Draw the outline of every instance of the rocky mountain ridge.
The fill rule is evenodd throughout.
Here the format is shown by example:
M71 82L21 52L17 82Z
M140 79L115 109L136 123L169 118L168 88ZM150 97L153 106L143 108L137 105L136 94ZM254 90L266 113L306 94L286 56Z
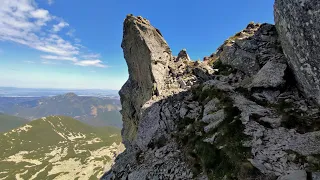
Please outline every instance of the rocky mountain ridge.
M316 9L320 4L316 1L275 0L275 15L276 25L251 23L242 31L231 37L210 56L204 58L203 62L191 61L185 50L181 51L177 57L173 56L169 47L159 30L155 28L145 18L128 15L124 22L124 33L122 45L129 70L129 79L120 91L124 124L122 134L126 150L117 157L115 165L101 179L266 179L295 180L320 179L320 118L317 71L319 55L315 53L318 48L319 25L312 25L312 30L306 30L312 22L318 22L320 17Z

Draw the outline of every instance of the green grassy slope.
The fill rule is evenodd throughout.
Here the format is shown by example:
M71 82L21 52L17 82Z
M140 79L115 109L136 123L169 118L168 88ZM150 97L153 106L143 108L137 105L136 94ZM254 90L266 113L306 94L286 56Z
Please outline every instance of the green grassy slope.
M122 127L122 117L119 111L106 111L98 110L98 113L96 117L93 118L96 119L100 121L108 124L109 126Z
M1 113L0 114L0 133L3 132L9 131L10 130L21 126L29 122L29 121L26 120L22 118L14 116L8 115Z
M49 179L74 179L78 177L81 179L96 179L102 175L106 164L110 164L121 140L120 129L109 127L102 127L98 128L89 126L69 117L61 116L51 116L33 121L21 127L0 135L0 169L3 171L0 174L0 179L19 179L19 177L23 179L45 179L49 177Z

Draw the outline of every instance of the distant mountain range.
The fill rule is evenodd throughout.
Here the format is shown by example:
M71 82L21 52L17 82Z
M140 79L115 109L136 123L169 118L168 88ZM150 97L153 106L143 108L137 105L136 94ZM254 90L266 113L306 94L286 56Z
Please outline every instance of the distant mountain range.
M0 179L8 180L15 179L59 179L63 180L68 179L98 179L102 175L104 171L108 170L114 160L115 156L123 150L123 146L121 143L120 129L112 127L94 127L87 125L69 117L61 116L51 116L35 120L16 129L0 135ZM74 96L71 93L66 96Z
M28 123L28 121L22 118L14 116L8 115L1 113L0 114L0 133L3 132L5 132L18 127Z
M62 89L42 88L26 88L6 87L0 87L0 97L43 97L54 96L71 92L73 92L79 95L80 96L85 96L106 97L110 97L115 96L113 97L118 97L118 90L111 90L91 89Z
M116 91L112 92L107 92L100 90L82 90L61 94L67 90L54 90L50 89L46 90L11 88L0 88L0 179L8 180L15 179L59 179L63 180L68 179L99 179L105 171L109 169L114 161L114 158L125 148L121 143L121 135L120 130L122 123L120 111L121 107L120 101Z
M66 94L50 97L0 97L0 112L11 115L30 120L53 115L60 115L69 116L79 120L87 124L95 126L111 126L122 127L121 115L119 111L121 109L121 105L119 99L111 97L101 97L79 96L74 93L68 93Z

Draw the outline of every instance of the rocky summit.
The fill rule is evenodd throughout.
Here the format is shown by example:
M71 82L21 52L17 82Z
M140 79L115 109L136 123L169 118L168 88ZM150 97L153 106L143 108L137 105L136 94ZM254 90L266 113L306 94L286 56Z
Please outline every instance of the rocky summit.
M318 70L320 66L318 53L320 49L318 41L320 36L319 13L320 2L308 0L276 0L274 8L276 25L251 23L244 29L228 39L218 48L216 52L200 61L192 61L184 48L178 55L174 56L160 31L151 25L149 21L139 16L128 15L124 22L124 32L122 46L129 70L129 78L120 92L122 106L123 126L122 135L126 150L117 157L111 170L105 173L101 179L126 179L130 180L157 179L216 179L299 180L320 180L320 140L319 79Z

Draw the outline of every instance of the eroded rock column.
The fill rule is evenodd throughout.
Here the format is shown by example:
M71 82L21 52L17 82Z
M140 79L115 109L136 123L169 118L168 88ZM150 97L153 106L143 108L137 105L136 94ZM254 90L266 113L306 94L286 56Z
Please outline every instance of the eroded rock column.
M170 48L162 36L159 30L158 30L151 25L149 21L141 17L136 17L128 14L124 22L124 32L122 46L128 67L129 74L129 78L125 84L121 89L119 93L121 98L122 107L123 125L122 136L125 144L134 139L135 139L137 128L141 113L140 113L142 105L146 102L154 95L161 95L161 91L164 87L164 80L168 73L168 63L172 57Z

